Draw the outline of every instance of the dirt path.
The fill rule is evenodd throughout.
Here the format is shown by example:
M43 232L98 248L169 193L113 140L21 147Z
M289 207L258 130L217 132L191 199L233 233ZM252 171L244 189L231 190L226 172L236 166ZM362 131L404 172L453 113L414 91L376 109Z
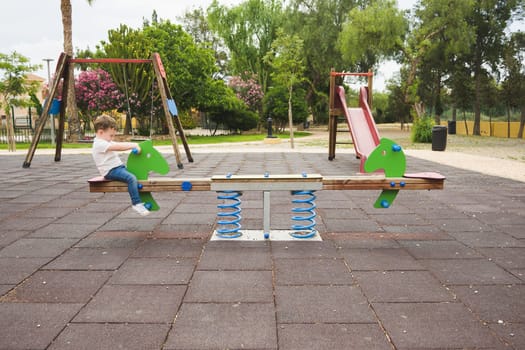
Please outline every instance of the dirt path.
M392 139L399 143L404 149L406 154L415 157L428 160L463 169L471 170L490 175L503 177L525 182L525 140L488 137L481 137L457 135L447 135L447 141L446 150L442 152L431 150L431 144L412 143L410 139L410 131L401 131L399 125L378 125L380 136ZM328 150L328 132L324 129L312 130L313 136L297 139L298 147L311 147ZM337 152L353 151L353 144L337 144ZM351 141L350 134L340 132L338 136L338 142ZM346 126L340 126L341 130Z

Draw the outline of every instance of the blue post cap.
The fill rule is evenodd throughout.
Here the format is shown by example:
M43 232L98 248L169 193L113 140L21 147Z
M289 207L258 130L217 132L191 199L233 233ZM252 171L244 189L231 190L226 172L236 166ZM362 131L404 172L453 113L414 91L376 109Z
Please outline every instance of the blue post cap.
M152 203L148 202L147 201L144 205L146 209L151 210L153 206Z
M391 181L390 184L391 187L395 187L396 185L397 184L393 181Z
M183 191L190 191L192 188L192 183L188 181L185 181L181 183L181 187Z
M392 145L392 151L396 152L400 152L402 148L400 145L396 144Z
M139 154L139 149L137 148L133 148L131 152L134 154Z
M382 200L380 204L381 204L381 207L385 208L389 208L390 205L388 201L386 200Z
M405 187L406 183L403 181L401 181L400 184L401 187Z
M138 187L139 190L143 189L143 184L139 183L137 187Z

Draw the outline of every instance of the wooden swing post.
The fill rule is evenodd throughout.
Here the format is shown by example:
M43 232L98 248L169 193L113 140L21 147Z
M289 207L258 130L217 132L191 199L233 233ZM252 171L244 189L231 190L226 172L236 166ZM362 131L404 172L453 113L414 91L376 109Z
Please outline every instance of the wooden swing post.
M178 148L176 132L173 124L172 117L176 120L177 131L183 143L189 163L194 161L189 148L182 125L177 115L172 115L169 110L168 105L168 100L173 101L167 82L165 72L158 52L153 54L151 59L94 58L73 58L62 52L57 62L53 83L39 119L31 144L23 164L23 168L29 168L45 125L46 124L53 99L57 94L59 85L61 80L63 81L62 96L57 134L55 156L55 161L61 161L61 156L65 125L65 119L67 104L69 65L75 63L94 64L92 63L113 64L126 64L124 63L139 64L148 63L153 65L164 108L164 113L169 130L178 167L182 168L181 156Z

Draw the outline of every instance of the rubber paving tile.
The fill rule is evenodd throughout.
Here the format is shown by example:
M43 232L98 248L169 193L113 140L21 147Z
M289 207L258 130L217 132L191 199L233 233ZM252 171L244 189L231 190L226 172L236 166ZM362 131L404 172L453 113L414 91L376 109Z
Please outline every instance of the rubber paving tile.
M37 155L29 169L22 168L22 155L0 155L0 315L0 349L18 350L107 349L195 350L236 349L269 350L380 349L412 350L461 349L494 350L525 349L525 293L524 236L525 212L525 188L522 183L409 157L410 171L436 170L448 176L443 191L402 191L389 210L372 208L379 191L318 191L316 222L322 241L209 241L217 224L217 194L213 192L183 192L154 194L162 209L143 219L130 210L127 193L89 193L86 180L96 174L90 154L65 154L60 162L54 162L52 155ZM270 173L299 174L304 171L326 175L347 175L356 173L359 165L352 154L341 154L329 163L326 152L195 152L195 163L184 163L184 169L171 169L168 177L204 177L231 172L238 174ZM291 203L287 190L271 194L271 229L290 229ZM260 191L245 191L243 196L244 229L261 230L262 198ZM173 154L165 154L170 165L176 163Z

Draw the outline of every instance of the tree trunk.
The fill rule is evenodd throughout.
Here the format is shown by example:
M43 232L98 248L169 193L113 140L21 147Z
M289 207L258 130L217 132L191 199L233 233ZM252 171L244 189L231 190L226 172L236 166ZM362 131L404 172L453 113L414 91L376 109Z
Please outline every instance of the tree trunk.
M414 82L416 76L417 68L419 64L420 59L417 57L412 57L410 63L410 69L408 77L406 82L404 94L404 102L408 104L410 100L410 87Z
M125 123L124 132L122 132L126 135L132 134L132 129L133 131L132 124L132 120L131 116L127 111L126 114L125 119Z
M404 86L404 102L409 105L410 101L410 87L414 82L416 78L417 69L422 58L426 50L426 46L420 46L418 51L413 54L406 50L403 51L410 63L410 68L406 83ZM429 40L443 31L446 27L441 27L425 36L424 40ZM415 102L414 107L419 118L424 112L423 105L421 104L418 106ZM403 130L403 122L401 127Z
M294 149L294 138L293 123L292 106L292 102L293 88L291 85L289 88L288 113L289 124L290 134L290 140L291 148Z
M473 129L472 134L476 136L480 136L481 134L480 130L481 108L481 74L480 72L481 68L476 68L475 73L475 90L474 111L475 115Z
M520 125L518 133L518 138L521 139L523 138L523 133L525 125L525 105L523 105L521 109L521 116Z
M17 151L16 150L16 144L14 132L14 128L12 116L12 113L9 113L11 108L6 108L6 125L7 129L8 147L8 151L13 152Z
M510 138L510 134L511 118L511 109L510 105L507 104L507 138Z
M438 72L436 79L437 90L436 94L435 92L436 97L434 105L434 111L436 115L435 118L436 125L440 125L441 123L441 118L443 111L441 101L441 74Z
M469 131L467 122L466 117L466 113L467 112L463 111L463 116L464 124L467 137L469 135Z
M67 103L69 119L69 139L72 143L78 141L80 130L80 126L76 101L74 86L74 64L70 63L69 66L69 80L67 96ZM64 41L64 52L73 58L72 28L72 8L70 0L61 0L61 8L63 29Z
M414 103L414 108L416 112L417 118L422 118L424 115L424 106L423 102L416 102L418 103Z

